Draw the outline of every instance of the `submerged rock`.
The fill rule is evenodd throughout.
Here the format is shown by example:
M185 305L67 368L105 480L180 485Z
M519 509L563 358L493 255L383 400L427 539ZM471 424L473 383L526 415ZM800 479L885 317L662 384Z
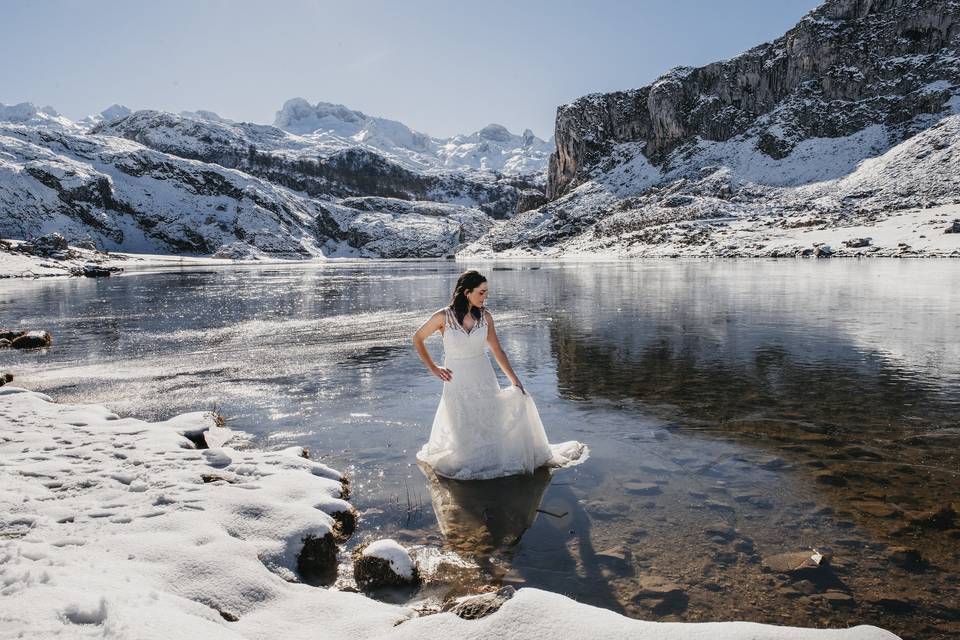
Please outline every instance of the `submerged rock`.
M660 487L655 483L650 482L628 481L623 486L626 491L633 494L644 495L654 495L662 493Z
M644 576L639 579L631 596L632 601L636 604L648 609L657 614L666 614L679 612L686 609L689 598L685 590L680 584L655 576Z
M886 554L886 558L892 563L902 568L910 570L918 570L924 568L927 564L919 551L911 547L899 546L887 548Z
M762 565L765 570L776 573L794 574L811 573L817 573L825 569L829 562L829 556L814 550L779 554L763 558Z

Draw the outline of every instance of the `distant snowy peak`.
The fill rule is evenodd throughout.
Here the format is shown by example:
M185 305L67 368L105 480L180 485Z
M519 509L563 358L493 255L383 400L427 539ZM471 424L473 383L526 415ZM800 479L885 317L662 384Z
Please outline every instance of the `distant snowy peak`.
M28 101L14 105L6 105L0 102L0 122L7 122L32 126L44 126L66 131L73 131L78 129L77 125L69 119L61 115L52 106L38 107Z
M276 115L274 126L289 132L300 135L335 136L390 151L397 147L416 152L431 152L432 141L428 135L413 130L399 122L383 118L371 117L359 111L352 110L342 105L322 102L312 105L302 98L295 98L287 101Z
M126 106L115 103L102 111L98 114L88 116L79 121L77 124L85 129L89 130L98 125L110 123L130 115L133 111Z
M359 145L381 151L400 162L422 168L474 169L512 174L537 174L545 171L549 154L553 149L553 144L538 138L528 129L521 135L515 135L500 124L491 124L472 134L454 136L450 138L436 138L414 130L398 121L370 116L342 105L322 102L313 105L303 98L295 98L287 101L276 115L274 126L290 133L310 138L320 145L344 146Z
M178 112L181 116L195 120L199 120L223 123L233 123L233 121L222 117L218 114L212 111L206 110L198 110L196 111L184 111Z

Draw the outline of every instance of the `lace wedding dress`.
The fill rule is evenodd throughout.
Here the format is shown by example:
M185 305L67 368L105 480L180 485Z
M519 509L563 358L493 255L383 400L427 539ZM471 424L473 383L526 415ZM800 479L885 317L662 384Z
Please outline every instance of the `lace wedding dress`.
M486 479L532 472L540 466L569 466L587 460L588 448L575 440L554 445L549 444L533 398L513 386L501 390L486 350L488 324L482 319L468 332L458 323L452 310L447 309L443 336L444 366L452 371L452 381L445 382L429 440L417 454L417 458L426 463L439 475L456 479Z

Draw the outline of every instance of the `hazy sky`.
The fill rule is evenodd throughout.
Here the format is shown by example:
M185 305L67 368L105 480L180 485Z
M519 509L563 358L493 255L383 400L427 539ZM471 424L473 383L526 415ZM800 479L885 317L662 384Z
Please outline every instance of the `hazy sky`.
M781 35L820 0L640 0L619 2L595 0L432 1L208 0L121 1L0 0L0 102L48 104L74 120L114 104L173 111L207 109L232 119L268 123L286 99L299 96L308 100L340 103L372 115L388 117L438 137L474 131L493 121L518 133L527 127L543 138L551 136L556 107L587 93L639 87L677 65L699 65L725 58Z

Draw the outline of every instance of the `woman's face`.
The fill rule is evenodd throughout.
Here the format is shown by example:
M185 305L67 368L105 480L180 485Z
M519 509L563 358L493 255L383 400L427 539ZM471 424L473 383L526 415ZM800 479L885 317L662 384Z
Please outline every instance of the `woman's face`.
M476 307L483 307L488 293L488 285L485 281L475 288L466 292L465 295L472 306Z

